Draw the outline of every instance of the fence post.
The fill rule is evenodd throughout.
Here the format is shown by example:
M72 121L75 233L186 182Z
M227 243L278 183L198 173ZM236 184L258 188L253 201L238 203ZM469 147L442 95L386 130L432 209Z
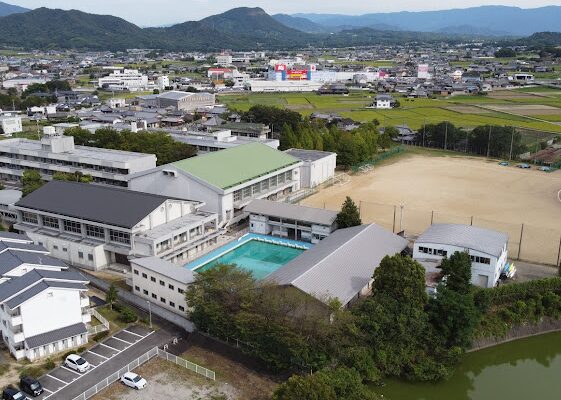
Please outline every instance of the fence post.
M560 236L560 240L558 252L557 263L556 265L559 267L561 267L560 260L561 262L561 238ZM561 274L561 269L560 271L560 276Z
M432 210L431 213L431 221L430 225L432 226L433 225L434 215L434 210Z
M470 225L471 226L473 226L473 216L471 216Z
M517 260L520 260L522 244L523 235L524 227L524 223L522 223L521 226L520 238L519 242L519 246Z
M358 209L359 213L359 218L362 218L361 212L362 210L362 200L359 200L359 205Z
M393 220L393 224L392 233L395 233L396 218L396 214L397 206L395 205L394 204Z

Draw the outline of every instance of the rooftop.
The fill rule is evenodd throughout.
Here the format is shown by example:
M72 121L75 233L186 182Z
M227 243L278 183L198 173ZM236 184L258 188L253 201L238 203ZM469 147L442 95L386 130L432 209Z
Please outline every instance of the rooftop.
M114 187L91 184L61 181L51 181L22 199L15 206L91 221L130 229L166 201L168 197L140 192Z
M165 276L178 282L186 284L192 283L194 280L194 273L190 269L182 267L154 256L155 257L149 257L133 259L131 260L131 264L136 265Z
M282 152L260 143L251 143L187 159L173 163L174 166L181 170L201 179L218 188L227 189L292 165L297 164L301 161Z
M266 279L280 285L291 285L315 297L324 303L331 298L337 298L344 305L348 304L370 281L375 270L385 256L394 255L403 251L408 245L407 240L388 231L375 224L369 224L338 230L272 274Z
M244 208L244 212L279 217L285 219L290 219L322 225L326 225L331 226L335 221L337 217L337 212L329 210L303 206L280 202L257 199L254 200Z
M58 153L57 157L68 155L92 160L93 164L99 164L99 160L110 162L116 162L125 163L134 159L149 157L155 157L154 155L148 154L92 147L82 146L75 146L74 151L67 153ZM44 150L41 142L36 140L32 140L20 138L13 138L0 141L0 151L3 152L29 151L36 152L41 155L54 154L49 151Z
M292 148L292 149L285 150L285 154L286 153L290 155L303 161L316 161L321 159L335 154L336 153L314 150L296 149Z
M474 226L458 224L433 224L417 238L416 243L430 243L448 245L471 249L494 256L500 256L504 247L508 242L508 234Z

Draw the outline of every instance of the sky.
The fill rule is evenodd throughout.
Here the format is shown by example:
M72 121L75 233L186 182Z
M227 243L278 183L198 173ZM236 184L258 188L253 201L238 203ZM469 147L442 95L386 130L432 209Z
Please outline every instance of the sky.
M99 14L109 14L123 18L140 26L157 26L201 19L207 16L220 13L232 8L241 6L254 7L261 7L270 14L281 13L293 14L298 13L321 13L360 14L380 12L434 10L456 8L464 8L485 5L505 5L531 8L549 5L559 5L558 0L433 0L429 2L418 0L394 0L386 2L367 0L247 0L243 2L227 0L4 0L4 2L30 8L42 7L68 9L78 9L82 11Z

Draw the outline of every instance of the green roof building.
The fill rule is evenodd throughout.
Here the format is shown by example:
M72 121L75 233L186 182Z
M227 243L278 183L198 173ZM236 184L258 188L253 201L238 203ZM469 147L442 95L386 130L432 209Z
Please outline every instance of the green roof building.
M260 143L251 143L183 160L134 175L129 182L129 189L205 202L204 210L218 213L222 221L232 221L236 218L242 218L242 208L255 199L281 200L300 189L300 168L303 162L295 157Z

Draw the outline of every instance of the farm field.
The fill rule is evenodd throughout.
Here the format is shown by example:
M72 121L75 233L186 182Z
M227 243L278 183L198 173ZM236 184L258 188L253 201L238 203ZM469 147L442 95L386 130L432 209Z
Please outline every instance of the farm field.
M375 94L364 92L353 92L349 95L321 96L314 93L250 93L219 96L219 101L239 111L245 111L254 105L260 104L283 107L308 115L315 112L334 113L359 121L365 122L377 119L382 126L406 124L413 129L420 129L424 123L436 123L448 121L460 127L469 128L487 124L508 125L533 130L561 133L561 90L537 87L493 92L486 96L457 96L433 99L412 99L400 98L401 108L386 110L365 109L374 100Z
M391 160L367 173L351 176L350 183L341 186L333 185L300 202L304 205L338 210L346 196L351 196L360 207L363 222L374 222L396 231L405 230L407 235L418 235L433 222L472 224L507 232L510 238L509 247L512 256L517 256L522 224L525 224L520 258L534 262L556 263L561 233L558 222L561 218L561 202L558 197L561 186L561 171L546 173L536 169L528 170L499 166L497 161L487 161L481 158L454 156L433 156L417 153L406 154ZM400 205L404 206L402 214Z

